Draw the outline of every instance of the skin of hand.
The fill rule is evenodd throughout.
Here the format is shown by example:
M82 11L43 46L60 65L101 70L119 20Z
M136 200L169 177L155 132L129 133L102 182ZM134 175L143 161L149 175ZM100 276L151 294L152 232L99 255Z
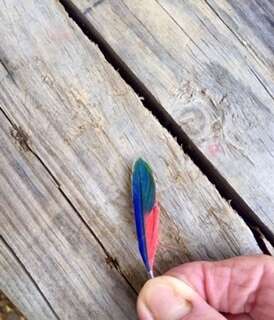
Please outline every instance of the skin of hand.
M269 256L252 256L248 257L238 257L217 262L196 262L184 264L169 271L166 275L154 278L146 283L139 294L137 305L137 310L140 320L194 320L198 319L209 320L269 320L274 319L274 258Z

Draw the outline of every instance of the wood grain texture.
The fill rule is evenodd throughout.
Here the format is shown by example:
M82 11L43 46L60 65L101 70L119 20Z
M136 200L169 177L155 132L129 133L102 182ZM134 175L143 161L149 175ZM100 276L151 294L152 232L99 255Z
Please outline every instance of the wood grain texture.
M12 297L14 303L24 314L28 314L29 319L54 320L58 319L54 314L33 282L17 259L13 254L5 243L0 236L0 288L8 297Z
M242 43L264 68L264 73L270 76L272 80L265 82L265 86L272 88L272 95L273 93L274 67L274 61L273 57L274 53L274 6L273 1L269 0L257 1L259 0L242 1L240 2L235 0L229 1L206 0L219 17Z
M128 0L109 1L75 0L72 2L79 8L101 35L154 96L183 129L215 167L268 227L274 231L274 131L273 66L274 56L272 48L273 40L273 1L192 1L148 0L150 1Z
M106 255L82 220L78 217L45 169L33 154L29 151L22 152L22 146L16 145L12 126L7 125L8 121L0 114L1 127L0 132L1 149L0 162L0 233L15 253L60 319L124 319L135 318L135 294L116 269L111 266ZM5 248L1 243L1 259L0 280L1 288L6 289L9 297L21 307L28 319L56 319L43 307L41 294L30 287L29 281L22 271L16 275L12 273L17 269L10 267L14 259L9 256Z
M6 9L0 11L0 57L0 107L14 125L12 130L4 129L2 163L0 167L3 181L1 193L5 201L2 210L11 210L9 215L1 214L0 231L20 258L61 318L89 319L88 313L102 312L103 308L109 315L105 318L122 319L133 319L133 295L120 275L121 272L137 290L146 278L138 253L130 199L130 175L132 162L140 155L150 162L155 172L161 209L161 241L156 263L157 274L184 261L199 259L219 259L241 254L260 254L259 249L251 232L242 220L220 196L215 188L184 153L173 138L143 106L140 100L106 61L96 46L85 37L56 1L36 1L20 2L11 0L2 4ZM102 251L91 236L90 229L109 255L107 261L113 269L105 263ZM10 144L11 137L17 149ZM50 183L50 176L54 176L54 182Z

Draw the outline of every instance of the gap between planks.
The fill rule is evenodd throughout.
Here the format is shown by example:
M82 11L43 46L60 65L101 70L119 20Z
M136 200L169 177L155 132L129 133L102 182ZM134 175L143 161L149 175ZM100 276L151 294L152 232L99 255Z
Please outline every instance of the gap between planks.
M237 192L220 173L215 167L203 154L195 144L155 97L150 91L119 56L98 31L75 5L69 0L58 0L62 5L69 16L79 27L82 31L92 42L96 43L108 62L117 70L122 78L135 92L138 96L142 97L141 101L144 107L151 111L161 125L167 129L184 151L192 160L202 172L216 188L223 198L227 200L231 206L243 219L254 235L259 246L264 253L270 253L264 240L264 236L269 241L271 245L274 245L274 235L271 230L267 227ZM238 40L242 43L235 33L231 31Z
M45 169L56 185L57 189L58 189L62 196L77 215L81 221L88 230L99 245L102 249L106 257L109 262L117 271L120 274L127 284L133 291L137 295L139 295L137 291L127 278L125 274L123 273L116 260L111 255L100 240L96 234L85 220L69 198L64 191L61 186L57 179L38 154L34 152L28 143L28 136L23 132L21 128L16 125L10 118L4 110L0 106L0 110L8 121L12 127L14 131L13 136L19 143L23 149L28 151L32 153L36 159L40 162ZM44 297L42 292L31 276L18 258L4 239L3 241L13 254L21 265L25 268L24 269L33 282ZM0 239L4 238L0 234ZM45 298L48 304L50 303ZM263 249L261 250L265 253Z

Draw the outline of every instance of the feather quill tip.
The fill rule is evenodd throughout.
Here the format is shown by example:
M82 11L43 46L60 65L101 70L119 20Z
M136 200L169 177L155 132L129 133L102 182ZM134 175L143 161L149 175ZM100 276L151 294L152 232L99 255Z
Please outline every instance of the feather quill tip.
M140 158L134 164L132 175L132 193L134 212L137 236L138 240L139 250L146 269L149 276L153 279L153 267L155 255L157 250L158 242L159 216L160 213L159 206L156 200L156 188L152 170L147 162Z

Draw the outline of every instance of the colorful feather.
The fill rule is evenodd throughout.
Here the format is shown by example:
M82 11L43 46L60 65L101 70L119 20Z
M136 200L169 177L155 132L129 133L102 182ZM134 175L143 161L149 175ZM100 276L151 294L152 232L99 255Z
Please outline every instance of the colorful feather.
M152 170L148 164L142 159L138 159L134 164L132 176L132 193L134 210L136 227L139 249L141 255L147 271L152 278L153 276L153 265L158 243L159 211L159 204L156 202L155 187Z

